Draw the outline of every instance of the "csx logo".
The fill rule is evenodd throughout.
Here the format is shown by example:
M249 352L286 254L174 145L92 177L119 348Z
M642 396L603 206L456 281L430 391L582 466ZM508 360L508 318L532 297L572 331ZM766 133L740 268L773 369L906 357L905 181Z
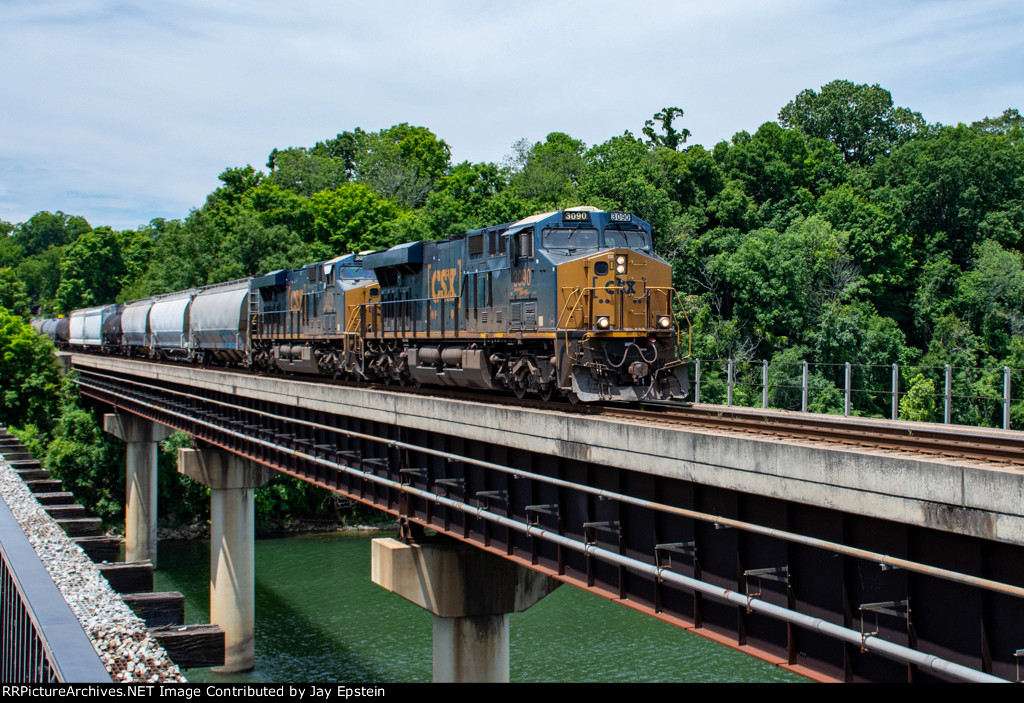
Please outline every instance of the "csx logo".
M302 309L303 295L303 291L299 290L294 290L289 293L289 306L291 310L298 311Z
M456 297L460 294L457 285L460 269L458 268L448 268L434 271L430 274L430 290L432 298Z

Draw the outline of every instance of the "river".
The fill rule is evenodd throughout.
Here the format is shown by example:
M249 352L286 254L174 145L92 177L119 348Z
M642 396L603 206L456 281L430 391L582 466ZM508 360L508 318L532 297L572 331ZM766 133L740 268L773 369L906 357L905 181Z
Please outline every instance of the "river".
M219 675L206 668L186 671L188 680L198 682L430 682L432 615L370 582L370 540L381 535L333 533L256 540L256 669L243 675ZM667 624L565 584L530 609L510 616L511 680L515 682L796 682L804 679ZM209 542L205 541L160 542L156 590L178 590L186 596L186 622L209 622Z

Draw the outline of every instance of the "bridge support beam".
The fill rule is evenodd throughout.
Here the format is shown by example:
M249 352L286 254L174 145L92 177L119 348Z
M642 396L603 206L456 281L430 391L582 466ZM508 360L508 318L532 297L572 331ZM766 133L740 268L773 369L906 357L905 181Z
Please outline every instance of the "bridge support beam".
M544 575L468 545L444 542L408 545L391 538L373 540L371 575L373 582L428 610L434 615L433 636L433 682L509 682L509 613L525 610L556 588L560 583Z
M211 487L211 527L210 606L211 620L225 631L224 665L214 669L221 672L240 672L252 670L255 664L254 641L255 620L254 603L254 489L270 479L274 473L266 467L228 452L212 449L194 449L180 448L178 456L178 472Z
M172 429L142 417L126 413L104 414L104 430L126 442L126 496L125 527L125 560L129 562L150 561L156 568L157 562L157 491L158 443L173 433Z

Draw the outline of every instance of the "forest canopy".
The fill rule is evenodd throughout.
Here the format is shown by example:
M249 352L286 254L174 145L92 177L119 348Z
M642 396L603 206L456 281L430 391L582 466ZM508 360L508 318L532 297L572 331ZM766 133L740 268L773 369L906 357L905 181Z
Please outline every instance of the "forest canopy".
M653 224L658 251L670 261L694 327L694 356L743 360L809 359L820 364L949 364L1024 367L1024 267L1024 121L1016 108L966 125L928 124L917 111L896 105L885 88L838 80L800 93L780 108L777 119L709 147L690 145L682 107L663 107L640 127L640 137L627 130L593 146L558 131L537 142L517 141L503 163L452 163L449 144L426 127L403 123L373 132L356 127L311 145L272 148L265 167L230 166L219 175L221 185L182 220L156 219L134 230L117 231L62 212L40 212L21 224L0 223L0 304L47 316L90 305L120 301L291 267L353 251L371 250L413 240L441 238L546 210L582 204L633 212Z

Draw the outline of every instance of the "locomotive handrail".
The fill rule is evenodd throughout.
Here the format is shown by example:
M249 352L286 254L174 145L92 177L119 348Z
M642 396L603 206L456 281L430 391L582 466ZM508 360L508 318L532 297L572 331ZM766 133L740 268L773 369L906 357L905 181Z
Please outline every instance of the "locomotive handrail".
M688 317L687 313L680 294L673 285L668 287L651 287L647 288L648 291L655 290L670 291L674 294L687 325L688 335L688 348L686 357L683 359L689 359L692 355L692 324ZM677 348L681 346L680 330L677 324ZM669 305L669 313L671 314L671 308ZM678 359L679 363L684 360Z
M427 308L425 318L426 327L425 331L426 337L430 338L430 303L440 303L439 319L440 323L440 337L444 338L447 332L445 320L445 301L455 300L453 327L450 332L456 337L460 334L458 330L461 296L457 295L421 298L410 298L398 300L382 300L356 304L363 309L373 308L375 318L379 323L375 334L379 339L404 337L410 331L405 329L405 314L401 315L402 330L396 329L388 331L383 328L384 317L383 313L385 305L403 305L425 303ZM419 333L416 324L416 316L411 316L412 324L411 336L416 337ZM396 314L395 319L399 318Z
M563 320L570 319L581 306L585 294L599 291L606 292L610 290L617 291L620 297L620 313L618 323L622 324L621 302L625 289L622 285L610 288L604 287L573 287L567 295L565 303L556 324L556 333L563 330L567 353L569 344L569 327L562 327ZM647 313L648 326L652 327L650 316L650 296L652 291L665 291L667 302L669 293L674 294L687 325L687 331L688 345L686 359L692 357L692 324L687 314L678 290L671 286L663 287L652 287L645 287L645 296L648 300ZM676 324L677 340L677 348L681 347L681 328ZM571 300L576 296L572 309L568 310ZM668 310L669 314L673 314L669 303ZM562 287L563 292L569 287ZM684 360L675 360L680 363Z

